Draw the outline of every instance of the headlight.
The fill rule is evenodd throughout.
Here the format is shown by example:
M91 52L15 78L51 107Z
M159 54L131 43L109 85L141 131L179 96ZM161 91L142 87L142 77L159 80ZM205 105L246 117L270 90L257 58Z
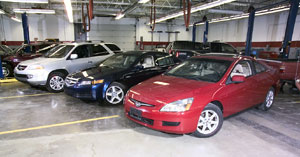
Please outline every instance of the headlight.
M40 65L30 65L28 68L28 70L39 70L44 69L44 67Z
M188 111L190 108L193 102L193 98L188 98L180 100L167 104L160 109L161 112L181 112Z
M13 62L19 62L19 59L13 59Z
M79 84L80 86L85 85L91 85L92 81L81 81Z
M92 83L93 85L98 84L100 84L104 82L104 80L102 79L100 80L96 80L92 81Z

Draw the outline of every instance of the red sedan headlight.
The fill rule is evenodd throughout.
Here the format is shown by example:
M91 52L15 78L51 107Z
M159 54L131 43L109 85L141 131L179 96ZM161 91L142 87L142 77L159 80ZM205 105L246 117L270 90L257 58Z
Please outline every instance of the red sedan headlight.
M193 102L193 99L195 98L187 98L185 99L179 100L165 105L159 110L162 112L181 112L188 111L190 108Z

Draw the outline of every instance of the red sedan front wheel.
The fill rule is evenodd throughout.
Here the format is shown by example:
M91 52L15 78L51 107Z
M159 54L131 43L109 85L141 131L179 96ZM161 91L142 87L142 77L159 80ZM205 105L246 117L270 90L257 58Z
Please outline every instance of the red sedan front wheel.
M211 103L209 103L204 109L201 114L198 121L196 130L193 134L194 136L199 137L209 137L214 135L221 129L223 122L223 117L221 109L217 106Z

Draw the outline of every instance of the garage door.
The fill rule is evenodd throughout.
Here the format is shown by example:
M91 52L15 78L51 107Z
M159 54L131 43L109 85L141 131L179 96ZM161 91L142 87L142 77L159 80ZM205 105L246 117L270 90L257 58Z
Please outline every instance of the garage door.
M92 24L91 26L91 30L88 34L88 40L95 41L113 42L114 43L118 45L122 50L134 50L135 46L135 35L136 29L135 25L122 25L104 24Z

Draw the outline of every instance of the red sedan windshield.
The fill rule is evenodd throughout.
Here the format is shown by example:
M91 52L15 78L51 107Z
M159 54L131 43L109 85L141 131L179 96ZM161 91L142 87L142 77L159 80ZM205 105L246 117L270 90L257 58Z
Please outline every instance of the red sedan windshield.
M198 80L212 82L218 82L223 76L226 72L228 68L231 64L233 62L229 61L222 60L208 59L198 58L194 58L184 62L178 66L172 69L168 72L165 74L171 76L182 77L188 79Z

